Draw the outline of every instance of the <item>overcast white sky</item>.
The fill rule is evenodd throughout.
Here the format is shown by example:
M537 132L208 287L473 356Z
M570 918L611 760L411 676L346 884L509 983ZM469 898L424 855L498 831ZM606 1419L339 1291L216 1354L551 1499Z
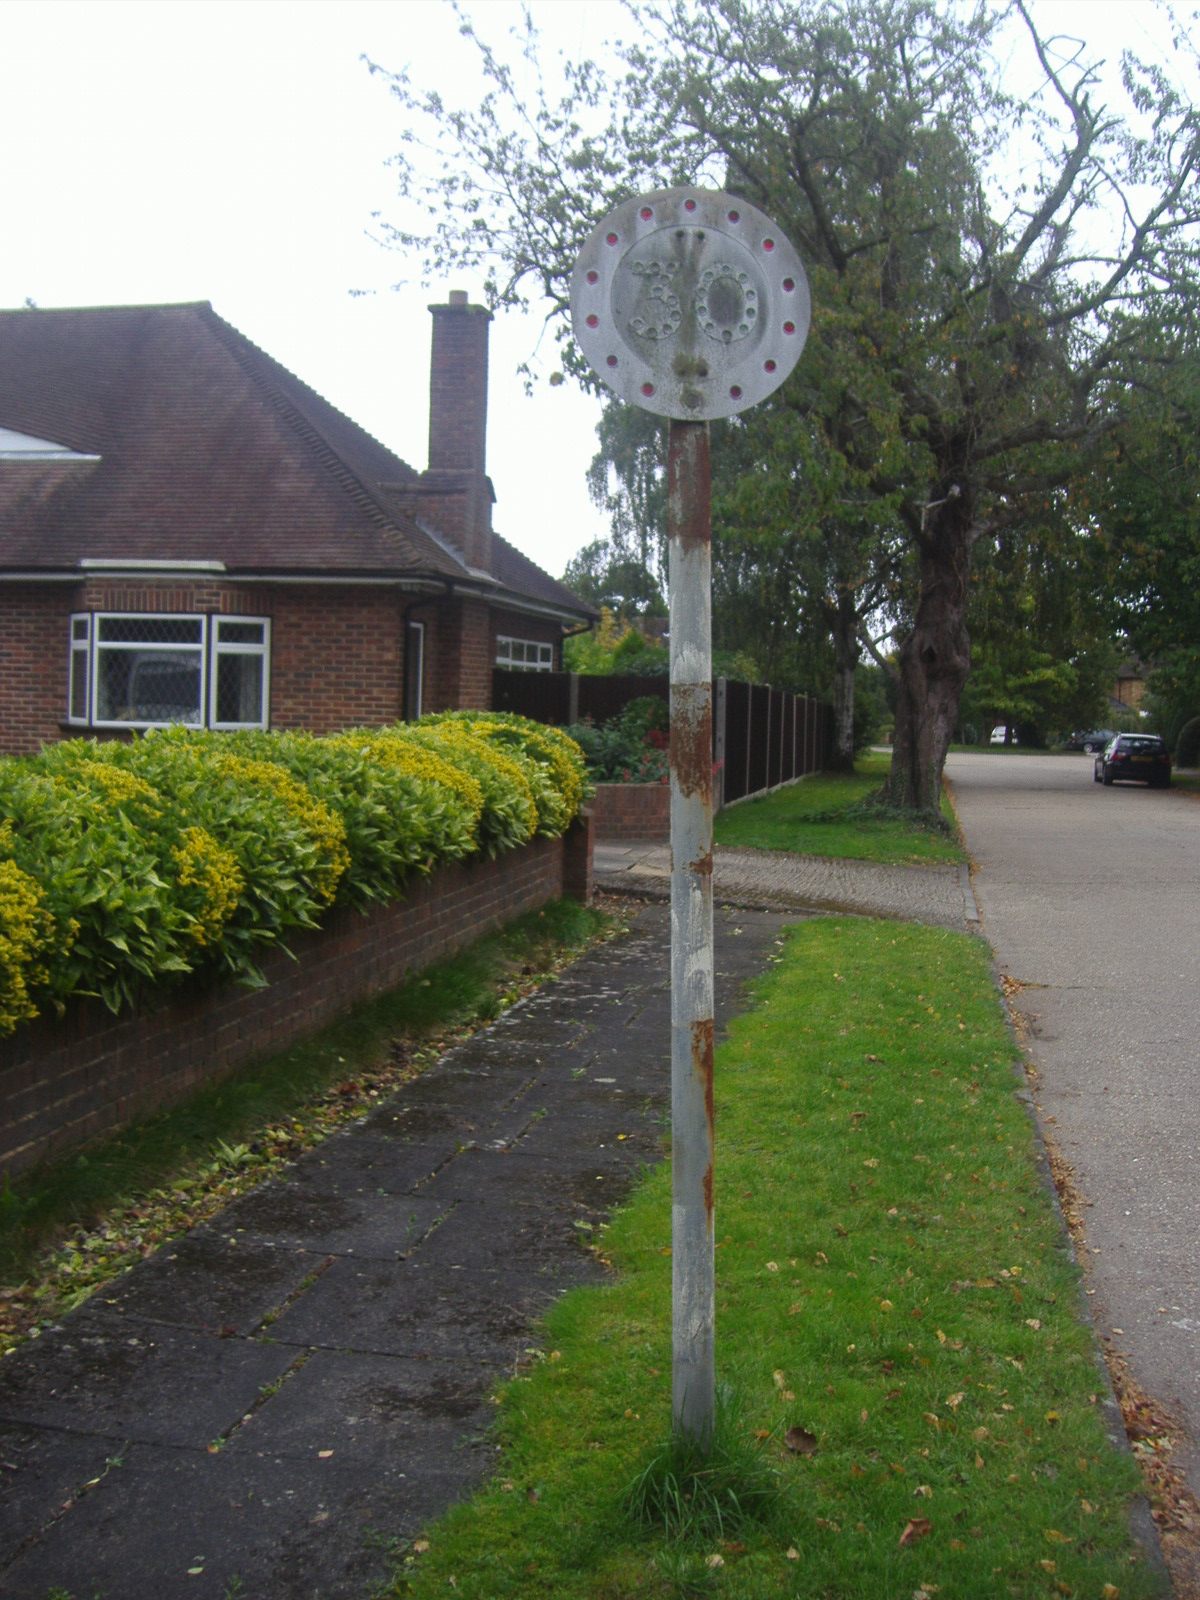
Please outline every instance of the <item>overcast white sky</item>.
M429 302L470 281L390 291L405 265L368 238L371 212L389 209L395 186L385 160L399 145L399 109L359 60L364 53L386 67L412 66L414 79L461 103L475 90L475 63L442 0L4 0L0 8L0 306L54 306L203 300L417 468L426 464ZM516 367L536 346L540 324L504 314L492 328L489 466L497 490L496 528L555 575L580 546L608 531L585 493L584 474L594 450L598 404L565 385L526 397ZM1115 62L1124 44L1147 49L1166 32L1151 0L1034 0L1040 21L1076 32ZM605 39L631 30L618 0L533 0L532 11L548 42L573 54L601 54ZM499 41L521 14L511 0L476 0L468 8L490 40ZM353 299L351 288L378 291Z

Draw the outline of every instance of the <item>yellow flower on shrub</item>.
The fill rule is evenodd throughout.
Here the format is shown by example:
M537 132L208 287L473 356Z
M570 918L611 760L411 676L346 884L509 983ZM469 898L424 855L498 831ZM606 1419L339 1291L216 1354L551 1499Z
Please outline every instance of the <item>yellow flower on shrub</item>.
M39 1012L30 997L29 988L45 981L46 971L38 958L50 943L53 933L52 918L42 908L43 895L36 881L11 860L0 860L0 1034L11 1034L19 1023L35 1018ZM12 834L10 823L0 826L0 850L11 844Z
M74 761L70 771L56 774L53 781L59 791L75 792L81 782L99 791L101 798L119 807L135 801L146 808L151 817L161 816L161 797L151 785L135 774L105 759L105 752L88 747L86 755L81 752L80 758Z
M238 781L268 788L282 799L313 839L322 858L314 873L314 884L318 897L326 904L331 904L336 895L338 883L350 864L344 823L335 812L281 767L273 763L221 752L212 762L217 771Z
M365 733L348 733L331 738L329 743L369 756L380 763L412 776L441 783L461 798L473 811L476 825L483 810L484 798L482 787L474 777L410 738L398 729L380 729Z
M181 844L171 850L171 855L178 869L178 882L185 886L197 886L203 891L203 900L190 932L197 944L204 946L215 942L235 909L244 885L244 880L233 852L221 846L204 828L188 827L183 832Z

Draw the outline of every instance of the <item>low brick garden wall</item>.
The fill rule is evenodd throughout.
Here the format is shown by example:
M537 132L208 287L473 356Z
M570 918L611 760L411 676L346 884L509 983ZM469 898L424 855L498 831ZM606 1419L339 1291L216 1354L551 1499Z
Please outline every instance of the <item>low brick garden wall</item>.
M0 1043L0 1173L22 1171L46 1156L120 1126L253 1058L275 1052L320 1028L361 1000L394 987L406 976L529 910L565 894L590 900L592 829L586 812L563 839L541 839L495 858L445 865L413 885L408 898L361 914L350 909L333 912L319 932L297 934L290 942L294 959L277 950L263 964L269 987L257 991L229 984L176 995L168 1001L115 1017L96 1000L73 1003L62 1020L43 1016Z
M624 840L649 841L668 841L670 834L670 786L665 783L601 783L596 786L596 793L591 805L596 839L604 842Z

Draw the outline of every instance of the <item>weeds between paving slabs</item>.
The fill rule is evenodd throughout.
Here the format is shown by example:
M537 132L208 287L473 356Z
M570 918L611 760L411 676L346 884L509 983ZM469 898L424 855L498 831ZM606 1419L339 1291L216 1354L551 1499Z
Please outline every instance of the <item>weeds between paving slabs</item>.
M717 1364L725 1392L714 1477L697 1480L695 1463L670 1458L670 1200L668 1168L654 1169L605 1233L600 1248L617 1271L612 1284L566 1296L544 1323L543 1354L499 1396L500 1471L471 1502L451 1512L399 1560L391 1593L483 1597L800 1596L834 1600L983 1600L1062 1595L1101 1600L1161 1594L1161 1580L1129 1536L1127 1516L1138 1472L1106 1438L1093 1334L1078 1318L1078 1274L1032 1160L1032 1127L1013 1094L1015 1050L1002 1018L984 943L952 932L868 921L817 919L792 930L717 1054Z
M714 829L717 844L732 847L748 847L903 864L965 861L966 856L958 842L957 824L947 798L942 803L945 830L913 820L908 814L877 807L871 802L888 773L889 757L871 753L857 760L853 774L820 773L756 799L748 799L718 813Z
M167 1238L180 1234L289 1162L341 1124L361 1115L401 1082L438 1057L455 1038L488 1021L588 944L621 926L618 914L564 900L530 913L355 1010L313 1037L269 1059L251 1063L161 1114L145 1118L122 1132L20 1176L0 1192L0 1353L62 1314Z

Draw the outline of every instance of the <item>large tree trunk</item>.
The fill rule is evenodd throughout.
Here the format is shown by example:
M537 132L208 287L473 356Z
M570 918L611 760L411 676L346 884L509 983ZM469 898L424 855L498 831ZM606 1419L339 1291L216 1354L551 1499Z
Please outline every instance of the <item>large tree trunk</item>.
M967 496L951 491L931 516L921 538L920 593L913 629L898 652L899 686L891 767L884 794L890 805L940 816L941 777L945 759L958 719L959 701L970 668L970 642L966 624L970 553L970 509Z
M835 660L834 689L834 717L835 735L833 756L829 764L833 770L849 772L853 770L854 758L855 673L859 661L858 620L854 593L839 592L836 609L830 618Z

